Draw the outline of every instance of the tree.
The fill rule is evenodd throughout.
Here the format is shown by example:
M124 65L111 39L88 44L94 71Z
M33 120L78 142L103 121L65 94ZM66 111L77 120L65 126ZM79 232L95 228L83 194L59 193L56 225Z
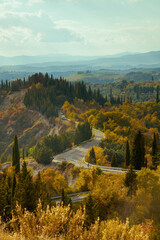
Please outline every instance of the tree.
M94 202L91 194L89 194L86 199L85 207L86 209L86 225L89 226L95 222L94 207Z
M118 163L117 158L115 154L114 153L111 159L111 167L117 167L118 165Z
M61 199L61 203L63 206L67 206L69 203L71 207L72 203L71 198L67 197L66 193L65 192L63 187L62 190Z
M130 151L129 144L128 140L127 140L125 148L125 167L128 167L130 164Z
M155 132L153 136L152 147L152 156L155 156L157 152L157 141Z
M3 214L3 211L6 205L6 190L5 181L3 177L0 181L0 216L4 215Z
M15 194L16 182L16 177L14 173L13 177L11 189L11 204L12 208L11 206L12 210L14 207L14 201L15 203L14 198Z
M16 167L15 168L15 173L21 172L20 171L20 157L19 150L18 141L17 134L15 134L14 139L14 141L12 149L12 166Z
M131 160L132 164L136 170L140 170L142 166L143 167L144 167L145 157L145 151L144 142L144 138L140 130L136 134L133 141L132 150L132 155Z
M34 211L34 210L36 206L36 201L35 188L30 171L28 171L27 166L24 160L21 171L18 176L17 182L15 190L15 201L16 201L20 204L23 209L25 208L30 211Z
M45 205L49 204L49 195L46 191L46 186L44 182L42 181L40 172L39 171L35 182L35 192L37 204L40 198L42 206L42 207L47 206Z
M137 175L135 171L134 172L131 164L129 168L129 169L126 173L124 181L124 184L127 188L128 186L128 195L131 196L134 194L135 194L137 187L137 180L136 182Z
M158 151L157 144L157 140L155 132L153 136L152 147L152 154L151 152L152 156L152 164L150 168L153 170L156 170L157 168L158 162L157 149Z
M39 144L39 142L36 146L33 156L37 162L38 163L46 165L51 163L52 161L52 151L43 144Z
M159 102L159 91L157 89L156 100L157 105Z
M25 149L23 147L22 153L22 157L24 161L25 155Z
M96 164L96 158L94 148L92 147L89 153L89 163L94 164Z

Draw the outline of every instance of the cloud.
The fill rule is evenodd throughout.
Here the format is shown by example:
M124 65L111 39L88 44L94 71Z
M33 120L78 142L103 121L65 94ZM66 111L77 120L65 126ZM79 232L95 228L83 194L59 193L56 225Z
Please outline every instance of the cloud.
M39 42L41 39L41 34L39 33L34 33L30 28L18 27L12 27L8 29L0 28L0 42L6 42L10 43L11 42L16 45L23 43L27 41L32 42Z
M42 3L46 1L44 0L28 0L28 4L30 5L38 3Z

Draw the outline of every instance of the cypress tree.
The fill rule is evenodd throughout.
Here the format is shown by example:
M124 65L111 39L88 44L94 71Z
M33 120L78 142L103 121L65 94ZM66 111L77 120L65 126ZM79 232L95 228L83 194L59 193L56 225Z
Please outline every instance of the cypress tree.
M89 163L94 164L96 164L96 158L94 148L92 147L89 153Z
M22 157L24 161L25 155L25 149L23 148Z
M17 134L15 134L14 139L14 143L12 149L12 166L16 167L15 168L15 173L21 172L20 171L20 157L19 150L18 141Z
M118 163L117 158L115 154L114 153L111 159L111 167L117 167L118 165Z
M151 169L156 170L157 168L158 163L157 148L157 138L155 132L153 136L152 147L152 154L151 152L152 156L152 164Z
M3 177L0 181L0 216L3 216L5 205L6 207L6 187L4 178Z
M157 141L155 132L153 136L152 147L152 156L155 156L157 151Z
M127 188L128 186L128 192L127 194L132 197L132 194L135 194L137 187L137 183L136 179L137 175L136 172L133 171L132 165L130 165L129 169L126 173L124 181L124 184Z
M46 191L46 187L44 183L41 178L40 172L39 171L36 179L35 186L36 201L38 202L40 198L42 205L43 208L44 206L45 205L49 204L49 195Z
M14 207L14 203L15 203L14 199L16 184L16 177L14 173L13 177L11 191L11 200L12 210Z
M156 102L158 105L159 101L159 91L157 91L156 98Z
M133 141L132 150L132 155L131 160L132 164L136 170L140 170L142 166L143 167L144 167L145 157L145 151L144 142L144 138L141 132L142 131L138 131L138 132L135 136Z
M129 144L128 140L127 140L125 148L125 167L128 167L130 164L130 151Z
M94 202L91 194L90 193L86 199L86 205L85 203L86 211L86 225L89 226L95 222L94 209Z
M27 170L27 166L25 162L23 162L22 168L20 173L18 176L18 178L15 190L15 201L19 201L17 202L22 206L23 210L25 208L30 211L34 211L34 210L36 206L36 199L35 188L30 171Z

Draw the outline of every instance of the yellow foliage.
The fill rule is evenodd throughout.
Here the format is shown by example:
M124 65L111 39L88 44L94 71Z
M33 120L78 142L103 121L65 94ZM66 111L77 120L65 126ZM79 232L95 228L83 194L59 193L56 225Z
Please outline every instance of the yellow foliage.
M49 193L52 193L52 195L61 194L62 187L63 188L67 190L68 184L67 186L67 182L64 177L65 176L63 176L58 172L52 169L46 169L41 175L42 179L46 185L46 188Z
M140 225L132 225L134 226L130 227L128 219L127 221L126 219L126 223L122 223L121 221L117 219L118 220L109 220L101 223L100 229L101 235L101 240L149 240L149 228L148 231L144 231L143 227Z
M97 147L93 147L94 149L96 160L96 164L99 165L105 166L106 165L108 161L107 162L107 157L108 156L104 155L104 151L103 148L102 148L98 146ZM89 162L89 155L92 148L91 147L88 151L86 156L85 159L86 162Z

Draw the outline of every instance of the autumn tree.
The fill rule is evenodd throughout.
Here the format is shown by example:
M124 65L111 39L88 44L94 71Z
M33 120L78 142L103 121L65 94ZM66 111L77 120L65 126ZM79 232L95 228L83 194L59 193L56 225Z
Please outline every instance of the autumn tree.
M15 172L17 173L20 172L20 157L19 150L18 141L17 134L15 134L14 139L14 141L12 149L12 166L16 167L15 168Z

